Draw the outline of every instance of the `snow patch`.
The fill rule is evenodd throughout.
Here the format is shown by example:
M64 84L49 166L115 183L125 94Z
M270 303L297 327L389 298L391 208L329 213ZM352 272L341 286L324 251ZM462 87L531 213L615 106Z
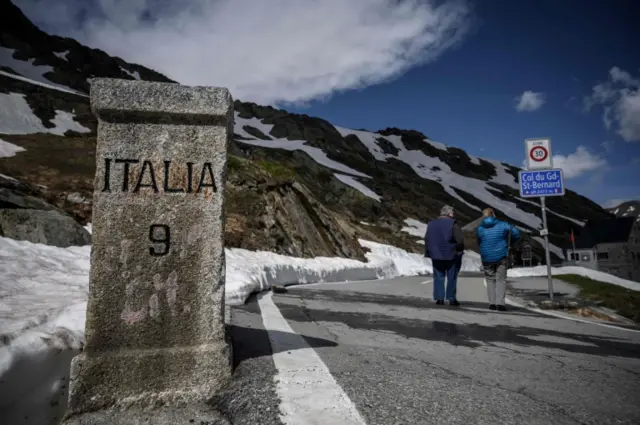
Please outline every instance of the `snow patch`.
M405 232L413 236L418 236L416 237L424 238L425 234L426 234L427 224L411 218L404 219L406 226L401 229L401 231Z
M122 71L127 74L133 78L137 80L142 80L138 71L134 71L132 72L120 66L121 71Z
M79 93L68 87L58 84L52 82L45 77L45 74L53 71L53 67L46 65L34 65L35 58L24 61L13 58L13 55L16 49L11 49L0 46L0 65L8 67L19 74L19 76L6 72L2 71L1 75L29 82L35 82L41 85L58 90L66 91L76 94ZM22 76L22 78L18 78L16 77Z
M56 110L56 116L50 121L56 126L53 128L47 128L43 125L41 120L35 115L26 100L24 94L14 93L5 94L0 92L0 133L9 134L53 133L51 134L62 135L68 130L73 130L79 132L90 132L91 130L74 121L74 114L64 111Z
M425 140L434 147L440 150L446 150L448 149L446 145L442 143L438 142L428 139Z
M257 139L244 130L242 126L251 126L257 128L266 135L270 133L273 126L264 124L257 118L247 119L242 118L236 115L235 120L234 132L244 138L235 140L240 143L267 148L283 149L291 151L295 150L299 150L306 153L319 164L336 171L366 178L371 178L367 175L329 158L324 151L318 148L307 145L306 141L281 139L267 140Z
M59 58L64 60L68 60L67 56L70 52L71 51L67 50L63 52L53 52L53 54Z
M334 173L335 177L343 183L357 190L366 196L379 202L381 201L381 196L380 196L363 184L352 177L344 174Z
M555 212L547 208L547 212L554 215L558 217L572 222L580 226L584 226L585 222L580 221L564 215ZM518 197L517 199L521 202L526 203L537 206L539 208L541 208L541 204L537 202L533 201L529 199L525 199Z
M0 139L0 158L6 157L10 157L14 156L18 153L24 151L25 151L25 149L21 147L16 145Z
M54 85L50 83L44 83L32 80L24 77L0 70L0 75L4 76L25 82L31 84L36 85L50 89L77 95L84 97L89 97L89 96L81 92L62 86Z
M79 123L74 120L74 114L64 111L56 110L56 115L51 121L55 126L55 128L49 130L49 132L55 134L60 135L64 135L65 132L69 130L82 133L87 133L91 132L91 129L85 127Z
M394 155L388 154L384 152L376 139L379 138L386 138L388 137L378 134L365 131L348 129L336 126L333 127L340 133L343 138L349 135L355 135L365 146L374 157L376 160L383 161L390 157L394 157Z

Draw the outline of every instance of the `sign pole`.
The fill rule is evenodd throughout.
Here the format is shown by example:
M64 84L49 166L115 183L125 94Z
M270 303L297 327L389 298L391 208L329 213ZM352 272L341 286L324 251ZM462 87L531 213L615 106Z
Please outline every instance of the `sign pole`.
M551 301L553 301L554 295L552 274L550 261L549 238L547 228L546 201L544 196L540 197L541 202L542 218L544 233L545 251L545 255L547 268L547 272L549 293L549 297Z

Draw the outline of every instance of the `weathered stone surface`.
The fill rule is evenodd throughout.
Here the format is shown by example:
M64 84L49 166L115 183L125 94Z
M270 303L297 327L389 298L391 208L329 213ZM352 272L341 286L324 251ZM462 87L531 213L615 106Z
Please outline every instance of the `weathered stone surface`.
M70 246L83 246L91 243L91 235L69 215L42 199L38 197L39 193L38 189L12 178L0 176L0 236L20 240L66 248Z
M64 248L72 246L82 246L91 244L91 234L69 216L55 210L17 209L0 209L0 235L12 239L55 246Z
M93 237L85 351L73 360L67 423L87 424L180 423L164 417L172 407L202 412L192 419L200 423L207 417L205 402L227 383L231 373L230 352L224 325L224 195L227 149L232 133L232 98L226 89L104 79L92 80L91 102L93 111L99 119L93 203ZM169 410L152 412L163 405ZM219 423L212 415L210 423Z

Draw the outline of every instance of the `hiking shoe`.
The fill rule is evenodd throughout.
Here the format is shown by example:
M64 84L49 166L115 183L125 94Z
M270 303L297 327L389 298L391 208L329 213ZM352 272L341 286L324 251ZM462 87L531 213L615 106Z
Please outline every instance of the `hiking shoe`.
M455 299L451 300L449 301L451 302L449 302L451 306L460 306L460 303Z
M497 310L497 306L494 304L490 304L489 307L490 310Z
M497 308L498 311L508 311L506 307L503 305L498 305Z
M444 300L436 300L436 305L444 305Z

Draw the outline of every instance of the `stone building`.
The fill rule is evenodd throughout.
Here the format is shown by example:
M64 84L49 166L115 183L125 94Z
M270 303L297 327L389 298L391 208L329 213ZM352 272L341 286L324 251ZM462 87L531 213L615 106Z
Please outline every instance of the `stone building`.
M635 217L617 217L592 221L588 221L575 238L575 251L572 243L568 242L565 248L566 253L571 262L577 265L597 270L617 276L621 278L640 282L640 224Z

